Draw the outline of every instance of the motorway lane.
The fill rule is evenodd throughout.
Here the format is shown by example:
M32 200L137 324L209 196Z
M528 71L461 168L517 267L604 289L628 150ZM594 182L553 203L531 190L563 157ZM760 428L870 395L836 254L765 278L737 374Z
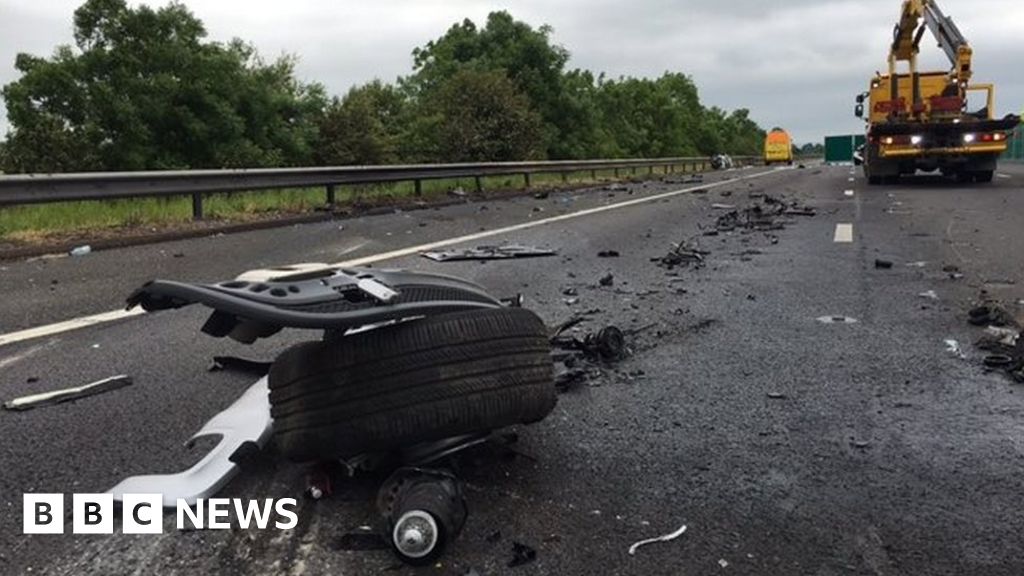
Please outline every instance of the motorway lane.
M690 195L511 234L508 239L561 248L558 258L516 262L436 264L411 256L394 264L472 277L498 293L523 292L531 306L552 324L569 316L560 288L579 283L582 309L604 309L591 326L613 322L625 327L658 324L637 337L635 356L580 391L564 395L551 419L522 431L519 449L538 459L510 461L482 451L466 469L471 521L437 573L639 574L712 573L727 565L731 573L884 574L1021 573L1021 520L1016 513L1024 448L1019 421L1024 401L1003 378L983 373L969 344L978 334L964 323L964 311L980 289L993 289L1007 299L1024 296L1012 281L1020 282L1021 225L1021 170L1010 166L992 187L973 189L932 181L877 189L850 182L848 167L788 171L724 188L733 194ZM0 413L0 432L5 436L0 489L7 512L0 535L0 573L89 573L375 573L394 565L388 553L335 551L340 534L371 520L372 479L347 482L333 499L303 506L301 528L291 533L217 532L167 533L160 537L19 537L21 492L103 490L127 474L175 470L191 460L179 443L248 385L244 376L203 371L211 355L230 351L260 358L309 335L288 333L250 348L195 335L204 315L199 309L148 316L0 349L2 397L128 372L138 384L109 395L23 414ZM821 209L815 218L798 218L773 245L762 233L702 239L713 253L706 270L680 272L681 283L647 261L715 219L712 202L744 202L747 192L760 190L810 202ZM278 498L299 492L304 470L268 457L228 488L229 495ZM538 562L513 571L505 568L512 539L538 548ZM680 540L625 554L630 542L674 530L683 522L690 528ZM532 205L530 199L492 204L483 218ZM254 243L237 245L231 273L246 267L246 246L264 252ZM840 314L855 317L857 325L824 325L815 318ZM945 353L946 337L964 342L966 361ZM836 224L852 224L852 243L834 243ZM958 263L967 277L954 282L941 270L947 263ZM592 287L607 270L619 279L613 290ZM596 253L609 248L623 253L619 260L598 260ZM895 261L894 270L874 270L878 256ZM503 537L496 545L485 538L497 528ZM935 289L938 302L917 296Z
M441 208L403 211L382 215L360 217L229 235L219 234L208 237L98 252L82 258L46 257L0 263L0 292L8 296L0 304L0 335L34 327L113 310L122 306L126 292L154 278L174 278L186 281L209 281L232 277L245 270L299 262L336 262L542 219L698 185L667 184L660 179L628 184L628 190L611 192L601 190L553 193L548 200L538 201L528 196L504 201L480 201ZM707 185L748 174L746 169L706 174ZM684 175L671 175L669 181L677 180Z

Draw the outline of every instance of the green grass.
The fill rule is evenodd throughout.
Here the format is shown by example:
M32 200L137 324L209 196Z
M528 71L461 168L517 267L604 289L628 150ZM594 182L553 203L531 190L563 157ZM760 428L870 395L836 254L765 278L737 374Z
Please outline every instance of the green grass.
M19 206L0 208L0 240L27 242L43 240L49 237L101 231L115 232L121 229L170 228L189 226L192 220L191 197L158 198L88 201ZM325 205L326 195L324 188L292 189L205 195L203 200L204 218L209 221L241 221L262 219L278 214L296 214L308 212ZM413 182L338 187L335 200L339 206L355 204L389 204L413 197L416 191ZM567 174L531 174L531 188L553 188L566 183L577 185L615 180L614 170L605 170L592 175L590 171ZM475 178L465 178L456 180L426 180L422 182L422 194L425 199L440 197L459 187L469 193L476 191ZM484 190L522 189L525 185L521 175L480 178ZM625 178L632 176L630 170L620 170L620 177ZM648 169L637 169L637 176L647 176Z

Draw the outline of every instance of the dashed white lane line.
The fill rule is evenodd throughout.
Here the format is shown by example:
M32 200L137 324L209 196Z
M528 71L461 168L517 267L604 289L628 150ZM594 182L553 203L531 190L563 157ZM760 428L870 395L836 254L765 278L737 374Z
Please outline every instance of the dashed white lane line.
M852 190L845 190L844 192L844 196L848 197L852 197L855 195L855 191L851 189Z
M853 224L847 223L836 224L834 239L834 243L853 243Z
M663 193L636 199L578 211L571 213L472 234L382 253L333 264L339 267L357 267L416 254L440 248L523 230L591 215L658 201L689 193L699 189L707 190L765 176L792 168L777 168L772 170L708 184ZM140 307L130 310L116 310L0 335L0 346L48 336L144 314Z
M848 177L848 182L854 182L856 181L855 177L850 177L849 179Z

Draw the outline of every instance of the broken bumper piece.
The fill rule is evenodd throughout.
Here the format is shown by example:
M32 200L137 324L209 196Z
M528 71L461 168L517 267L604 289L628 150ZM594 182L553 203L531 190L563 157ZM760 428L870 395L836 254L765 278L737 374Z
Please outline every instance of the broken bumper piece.
M128 298L128 309L139 306L148 311L174 309L193 304L202 304L215 310L201 330L214 337L227 336L244 343L251 343L259 338L271 336L283 328L319 329L342 332L354 328L417 317L503 306L502 302L488 294L476 284L448 276L393 270L325 267L277 277L265 281L240 279L214 284L195 284L158 280L146 284Z
M251 449L263 447L272 435L272 422L269 405L267 380L265 376L257 381L233 404L210 420L185 445L191 447L198 438L216 435L222 437L218 445L190 469L177 474L136 476L125 479L108 491L120 502L124 494L162 494L164 507L175 507L179 498L191 506L199 499L213 496L231 480L238 471L237 459Z

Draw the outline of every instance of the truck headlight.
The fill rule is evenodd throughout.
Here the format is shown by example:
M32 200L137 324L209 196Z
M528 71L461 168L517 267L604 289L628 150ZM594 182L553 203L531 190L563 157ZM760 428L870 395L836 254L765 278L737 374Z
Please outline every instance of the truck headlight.
M915 145L920 145L923 141L923 136L917 135L913 135L910 139L911 144L917 146Z
M969 144L975 142L977 138L975 134L965 134L963 137L963 142Z

